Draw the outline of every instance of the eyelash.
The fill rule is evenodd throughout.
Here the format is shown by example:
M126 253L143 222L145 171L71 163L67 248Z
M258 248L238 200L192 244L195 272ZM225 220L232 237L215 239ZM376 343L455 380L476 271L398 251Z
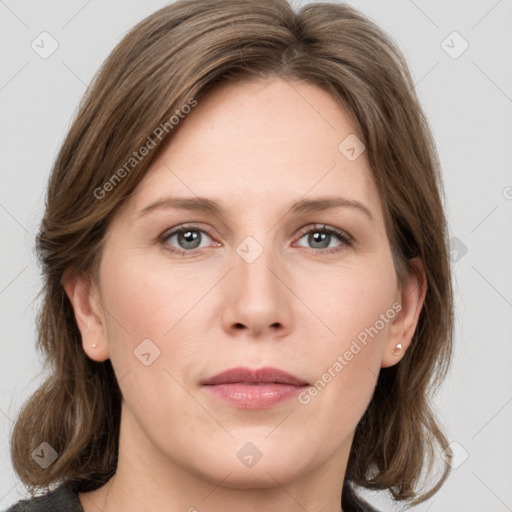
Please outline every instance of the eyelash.
M298 240L311 232L324 232L335 236L340 240L341 244L335 247L322 249L308 248L312 251L323 254L330 253L334 253L343 250L343 246L352 246L353 242L352 237L345 232L337 228L323 224L313 224L305 227L300 230ZM173 230L164 232L159 238L159 240L165 250L173 254L183 256L192 256L202 249L183 250L172 246L167 243L168 239L174 235L187 231L199 231L205 233L213 240L213 236L208 229L194 224L184 224Z

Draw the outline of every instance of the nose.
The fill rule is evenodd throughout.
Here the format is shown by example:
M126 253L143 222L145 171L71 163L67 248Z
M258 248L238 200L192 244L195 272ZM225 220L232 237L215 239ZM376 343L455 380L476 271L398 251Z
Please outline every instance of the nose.
M270 250L265 249L254 261L246 260L235 252L233 259L234 267L228 277L225 290L226 296L225 306L222 313L222 320L223 328L231 335L265 339L283 337L292 330L292 305L293 295L288 287L291 278L284 265Z

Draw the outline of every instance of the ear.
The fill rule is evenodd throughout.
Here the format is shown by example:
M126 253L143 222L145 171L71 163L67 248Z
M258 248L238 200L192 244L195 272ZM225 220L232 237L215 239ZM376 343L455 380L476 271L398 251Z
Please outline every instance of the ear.
M83 274L73 274L65 273L62 282L67 295L71 301L78 327L81 333L83 350L91 359L100 362L104 361L109 358L109 353L106 332L106 325L98 287L95 285L90 277Z
M390 323L381 363L382 368L392 366L400 361L405 354L411 342L416 329L421 310L423 306L428 286L423 266L419 258L414 258L410 263L410 269L408 277L403 289L397 291L396 300L401 306L396 317Z

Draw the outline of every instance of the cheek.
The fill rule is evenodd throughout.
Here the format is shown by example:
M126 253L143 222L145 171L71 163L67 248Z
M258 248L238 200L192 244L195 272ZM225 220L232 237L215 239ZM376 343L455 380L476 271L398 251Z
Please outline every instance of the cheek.
M135 346L146 338L163 341L205 293L200 281L196 282L190 279L190 274L176 270L148 268L147 262L139 258L126 258L121 264L113 265L105 258L102 298L108 309L107 320L109 331L109 344L131 344Z
M355 425L364 412L372 395L380 369L382 353L390 324L396 316L396 311L393 307L396 290L393 262L390 256L370 265L348 270L328 276L315 276L315 287L305 282L309 291L311 309L318 312L324 326L321 330L322 336L315 336L316 344L307 356L312 368L316 368L315 383L298 398L300 402L314 411L319 424L330 424L335 430L337 425Z
M116 374L126 405L141 418L156 418L155 409L162 408L163 417L157 422L160 426L179 410L185 420L191 413L197 425L197 417L201 411L190 410L190 397L180 384L183 380L176 368L176 361L183 374L190 373L196 360L190 352L198 352L187 339L187 313L205 292L200 285L191 283L186 273L169 271L165 274L154 267L148 270L148 262L138 257L119 259L107 256L102 261L102 299L106 307L105 312L110 359ZM167 397L165 409L161 407L163 397ZM184 422L174 428L184 427ZM188 423L192 424L190 417Z
M376 340L372 345L377 346L385 336L389 322L394 316L393 305L397 291L393 262L390 254L386 253L378 259L362 264L357 261L352 264L336 269L327 269L323 272L305 272L301 278L305 301L311 310L315 312L323 325L318 331L327 346L336 347L336 350L348 349L352 341L356 339L363 343L369 340ZM368 342L369 350L364 351L366 355L372 350Z

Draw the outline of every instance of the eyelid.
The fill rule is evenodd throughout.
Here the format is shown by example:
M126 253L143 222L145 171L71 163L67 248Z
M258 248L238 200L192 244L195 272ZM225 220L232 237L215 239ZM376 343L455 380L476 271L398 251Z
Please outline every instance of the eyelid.
M350 246L354 241L353 237L348 233L346 231L339 228L322 223L314 223L306 226L302 228L299 232L299 239L306 234L315 230L328 232L337 236L340 240Z
M195 255L196 253L206 249L206 247L186 250L171 245L167 241L171 236L187 230L195 230L206 233L217 246L223 245L216 241L216 240L210 229L202 225L191 222L192 223L184 223L165 230L161 235L157 237L157 242L163 246L165 250L171 253L181 255Z
M210 238L214 238L209 228L208 228L203 225L197 224L193 223L186 223L180 224L171 228L166 229L159 237L159 239L165 240L174 234L184 231L188 229L192 230L196 230L205 232Z

